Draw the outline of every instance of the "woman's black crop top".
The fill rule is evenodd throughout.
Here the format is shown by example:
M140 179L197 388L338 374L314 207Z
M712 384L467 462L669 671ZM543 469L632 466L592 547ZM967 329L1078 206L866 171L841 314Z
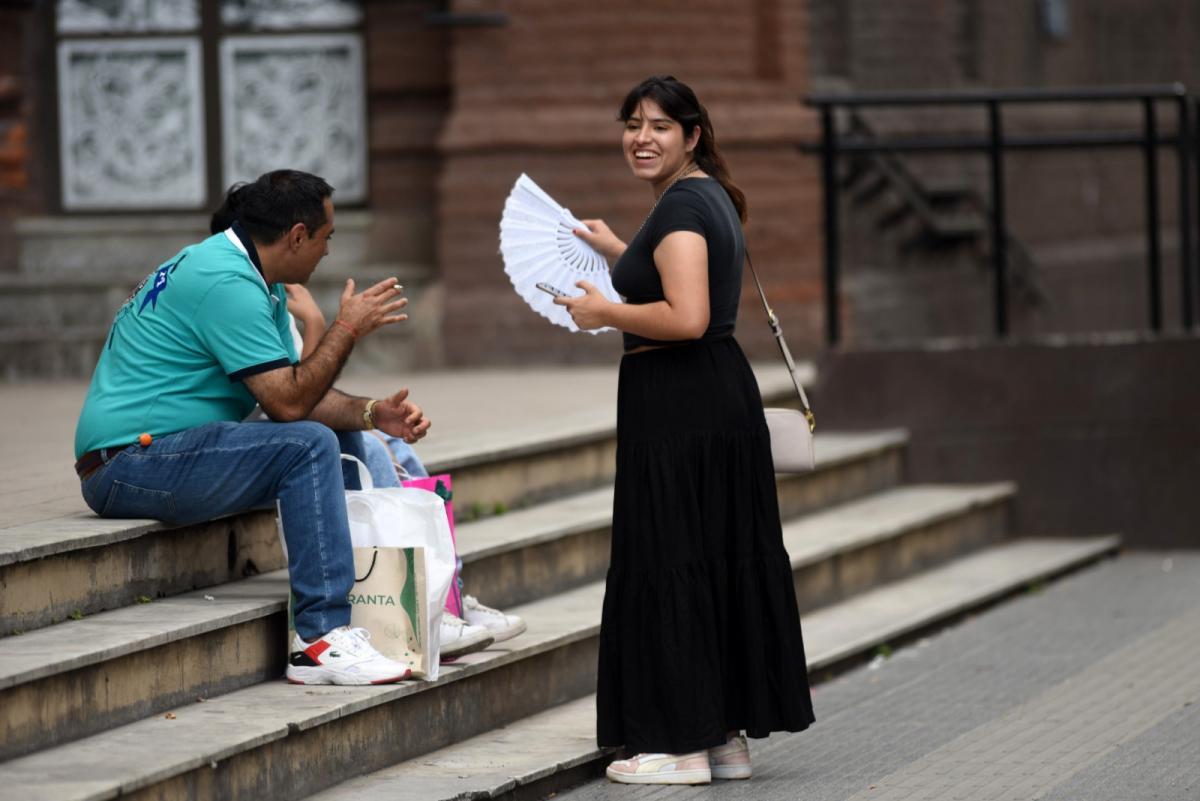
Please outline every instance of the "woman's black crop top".
M653 251L668 234L677 231L690 231L703 235L707 242L710 323L700 340L711 340L730 336L734 331L741 292L744 251L743 233L736 209L720 183L711 177L681 179L664 194L643 227L632 239L612 270L613 287L631 304L645 304L665 300L662 283L653 258ZM643 345L662 345L679 343L653 340L624 332L624 349L628 351Z

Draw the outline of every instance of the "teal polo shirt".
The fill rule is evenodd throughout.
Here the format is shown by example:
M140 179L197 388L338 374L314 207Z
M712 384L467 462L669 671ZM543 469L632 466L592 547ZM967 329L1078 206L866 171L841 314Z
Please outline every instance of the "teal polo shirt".
M267 285L252 241L236 226L181 251L144 280L117 313L97 365L78 422L75 439L75 457L96 449L133 444L143 432L158 437L214 422L243 420L257 402L241 381L249 376L299 361L291 335L283 283Z

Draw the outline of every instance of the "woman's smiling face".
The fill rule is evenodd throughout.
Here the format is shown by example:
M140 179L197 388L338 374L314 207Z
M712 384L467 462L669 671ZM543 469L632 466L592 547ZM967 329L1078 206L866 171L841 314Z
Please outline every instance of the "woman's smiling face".
M656 102L645 97L625 123L622 140L625 157L635 177L651 182L658 189L675 178L691 160L691 152L699 139L700 130L697 126L692 132L692 136L685 138L681 124L667 115Z

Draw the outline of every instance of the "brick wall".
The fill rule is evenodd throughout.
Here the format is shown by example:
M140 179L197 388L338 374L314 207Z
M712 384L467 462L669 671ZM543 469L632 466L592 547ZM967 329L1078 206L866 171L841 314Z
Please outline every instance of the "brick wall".
M849 35L853 74L857 87L860 75L868 76L874 89L896 89L928 84L945 85L947 77L955 74L955 32L952 0L910 0L904 3L888 2L851 2Z
M910 0L901 4L885 0L812 0L814 78L843 77L857 90L944 88L974 84L997 87L1086 85L1183 81L1194 85L1200 77L1200 58L1193 45L1200 32L1200 7L1187 0L1097 0L1087 3L1064 0L1069 20L1066 36L1057 39L1043 26L1042 2L990 3L983 0Z
M1126 548L1197 548L1196 521L1200 506L1194 479L1200 469L1200 429L1193 421L1200 385L1191 377L1200 354L1200 340L1194 337L1112 337L1087 340L976 346L950 350L933 347L899 348L876 352L832 351L821 359L818 415L827 430L906 428L912 437L904 459L909 482L956 482L1014 481L1020 489L1014 503L1014 529L1024 536L1092 536L1099 532L1120 532Z
M30 160L30 127L32 95L27 84L27 47L31 14L29 8L0 8L0 272L16 270L16 251L11 225L15 213L29 202L31 191Z
M1195 95L1200 88L1200 57L1192 44L1200 30L1200 6L1181 0L1104 0L1100 2L1066 2L1069 22L1064 36L1054 37L1044 24L1042 2L993 3L982 0L915 0L903 4L876 0L813 0L813 80L822 87L856 90L1058 87L1184 82ZM1015 304L1014 329L1020 333L1140 328L1147 324L1145 203L1141 153L1134 150L1012 152L1006 156L1007 223L1011 232L1029 247L1051 303L1040 308ZM1142 122L1138 105L1054 105L1005 108L1006 134L1111 130L1138 131ZM1172 151L1160 150L1160 237L1164 262L1164 306L1168 326L1178 322L1179 292L1177 166ZM983 110L877 110L866 115L881 133L984 132ZM987 166L983 154L944 157L906 155L903 162L919 177L956 181L987 193ZM876 297L895 292L894 304L920 304L920 299L899 286L908 267L900 254L881 264L882 248L873 248L871 265L843 262L847 271L860 267L876 270L864 283ZM978 297L963 290L961 319L941 321L946 335L990 327L990 290L983 280L963 274L964 286L980 284ZM876 236L870 215L849 210L841 229L845 251L856 251L852 240ZM1159 105L1159 132L1174 131L1174 109L1168 104ZM986 265L987 241L977 251L977 262ZM863 299L848 299L850 307L863 306ZM890 287L880 275L891 272Z
M653 200L647 187L630 177L620 154L616 107L628 88L650 73L671 72L694 86L712 113L720 143L750 203L749 243L796 351L809 352L821 347L820 191L815 160L796 151L796 142L816 137L812 116L799 101L804 93L827 82L863 89L1065 85L1183 80L1200 89L1200 58L1192 45L1200 31L1200 8L1183 0L1111 0L1070 4L1070 33L1057 42L1040 30L1038 2L992 3L982 0L746 0L660 0L652 4L615 0L599 5L576 0L364 2L370 136L370 210L375 220L367 256L378 263L434 264L444 286L427 301L442 303L447 359L453 363L611 359L620 348L614 338L567 335L528 312L507 283L497 251L497 220L510 185L525 170L579 215L604 217L624 236L635 230ZM1076 153L1017 156L1009 160L1009 216L1014 232L1042 252L1071 309L1113 300L1081 301L1083 284L1111 283L1126 296L1120 319L1141 315L1141 178L1136 154ZM39 133L40 103L53 102L54 87L40 85L34 21L49 5L28 3L0 9L0 270L13 268L9 225L14 215L45 212L42 189L53 181L54 143ZM1065 108L1012 116L1010 131L1125 126L1138 112ZM425 15L445 7L456 13L504 12L507 27L431 28ZM890 126L979 130L979 115L890 115ZM755 355L772 355L753 295L745 294L739 336ZM983 185L983 160L968 155L925 169ZM1165 226L1174 223L1173 161L1163 153L1161 190ZM1107 262L1101 273L1079 272L1098 252ZM1171 260L1173 233L1164 229L1164 254Z
M436 144L448 110L450 94L445 32L426 25L425 16L439 4L427 3L364 3L369 121L369 204L376 221L372 231L371 253L381 261L432 264L435 258L434 211L440 162Z
M28 128L24 115L23 92L19 76L10 75L0 75L0 189L6 196L22 192L28 188L28 172L27 168L28 154Z
M793 143L813 130L810 118L798 101L807 86L806 5L802 0L758 0L752 3L672 0L651 4L617 0L598 6L578 0L515 0L502 5L510 23L503 28L455 30L449 48L456 97L440 142L444 163L438 196L438 250L446 294L444 327L450 361L457 363L612 360L620 353L618 337L573 335L549 325L527 308L511 289L498 253L498 220L507 194L518 174L525 171L578 216L605 218L621 236L630 237L653 203L650 188L630 176L620 152L617 108L627 89L649 74L670 73L691 84L712 114L719 143L750 202L749 244L798 351L817 344L817 214L819 202L814 166L797 152ZM753 352L769 357L765 325L746 294L738 335ZM460 12L492 9L462 1L453 5Z

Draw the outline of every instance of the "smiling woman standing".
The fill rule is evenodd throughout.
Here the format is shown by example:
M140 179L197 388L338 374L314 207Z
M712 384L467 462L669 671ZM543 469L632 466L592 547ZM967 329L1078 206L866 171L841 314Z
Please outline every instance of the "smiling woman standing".
M641 227L626 246L602 220L588 220L576 234L615 262L612 283L628 302L614 305L585 281L582 297L559 299L582 329L615 326L625 334L618 393L618 442L611 553L602 618L597 702L599 745L625 747L634 756L609 765L608 778L623 783L698 784L717 778L750 778L751 764L745 737L805 729L814 721L790 562L783 545L768 432L756 379L733 335L741 290L746 204L718 151L709 116L690 88L671 77L651 77L630 91L621 108L624 154L634 176L649 183L656 199Z

